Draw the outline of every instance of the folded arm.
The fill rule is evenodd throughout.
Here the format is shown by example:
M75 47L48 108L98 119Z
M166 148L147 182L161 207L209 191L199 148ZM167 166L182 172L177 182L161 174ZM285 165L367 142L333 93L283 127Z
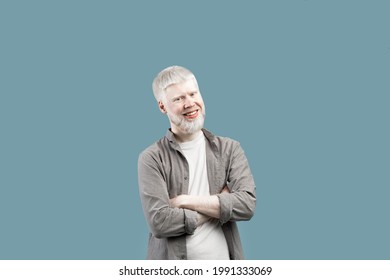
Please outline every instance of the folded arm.
M208 196L181 195L177 196L177 197L170 199L170 203L171 207L189 209L197 212L207 216L211 218L215 218L220 219L220 204L219 199L216 195ZM226 186L222 191L222 193L228 193L229 191Z
M170 205L174 207L196 211L210 217L219 219L220 223L223 224L229 221L249 220L253 216L256 204L255 185L249 166L247 159L241 147L237 141L231 152L227 177L227 184L219 194L208 196L203 196L181 195L170 200Z
M228 170L227 179L227 186L229 190L229 193L224 192L217 195L220 202L220 222L223 224L229 221L243 221L251 219L254 214L256 203L255 185L248 161L243 150L238 142L233 142L235 143L232 149Z
M164 179L159 165L153 155L153 154L144 152L140 156L138 162L138 171L139 191L144 212L147 222L152 233L155 237L160 238L177 236L185 234L193 234L196 228L204 219L204 217L200 216L197 212L189 209L172 208L170 205L169 197L166 183Z

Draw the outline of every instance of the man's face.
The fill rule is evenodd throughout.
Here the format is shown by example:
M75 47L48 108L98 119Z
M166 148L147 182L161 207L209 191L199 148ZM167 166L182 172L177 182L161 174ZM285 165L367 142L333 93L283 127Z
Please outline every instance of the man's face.
M199 91L197 84L194 79L190 79L185 82L169 86L165 91L165 98L161 101L159 103L160 110L164 113L166 113L170 121L173 133L177 133L192 134L198 132L203 126L205 114L205 109L202 97Z

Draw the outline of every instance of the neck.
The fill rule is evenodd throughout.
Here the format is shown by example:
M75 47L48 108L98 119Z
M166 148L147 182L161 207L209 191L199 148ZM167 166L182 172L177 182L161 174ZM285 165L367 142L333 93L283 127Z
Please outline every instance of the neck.
M202 133L202 130L200 130L196 132L189 134L184 133L180 131L172 129L173 134L174 134L177 141L181 143L184 142L192 141L193 140L201 133Z

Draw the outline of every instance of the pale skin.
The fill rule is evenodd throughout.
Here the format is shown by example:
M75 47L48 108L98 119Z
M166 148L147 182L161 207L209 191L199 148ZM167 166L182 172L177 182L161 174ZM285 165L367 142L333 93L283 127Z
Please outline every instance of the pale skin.
M193 140L200 133L200 129L193 133L188 133L185 131L171 120L170 115L176 116L177 118L182 119L188 122L193 122L196 118L200 118L204 108L203 100L196 82L192 79L185 81L185 82L169 86L165 91L165 96L158 101L158 105L160 110L163 114L167 114L171 125L171 129L174 134L176 139L180 142L185 142ZM191 113L195 115L186 115Z
M193 140L201 131L200 129L192 133L187 132L177 124L171 120L170 116L174 116L179 119L184 120L188 122L192 122L201 117L204 109L204 103L197 84L194 79L190 79L185 82L169 86L165 91L165 98L162 98L158 103L159 108L162 113L167 114L171 125L171 130L174 134L178 142L185 142ZM170 200L170 206L176 208L184 208L198 212L198 226L208 221L213 218L220 218L220 204L217 195L207 196L180 195ZM222 191L222 193L229 193L229 189L225 186Z

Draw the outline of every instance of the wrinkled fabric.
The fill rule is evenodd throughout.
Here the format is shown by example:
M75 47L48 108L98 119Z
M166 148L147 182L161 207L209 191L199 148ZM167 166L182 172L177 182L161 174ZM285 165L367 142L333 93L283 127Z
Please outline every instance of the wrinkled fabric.
M197 226L197 212L186 209L172 208L168 205L170 199L182 194L188 194L189 176L189 169L188 164L172 132L168 130L165 136L142 152L138 160L138 171L139 191L145 216L150 229L147 259L187 259L186 244L186 235L193 234ZM238 142L229 138L216 136L207 130L203 129L206 140L207 171L210 191L210 195L217 195L220 203L220 215L219 222L222 227L228 246L230 259L236 260L244 258L241 242L236 221L250 220L254 213L256 203L255 186L254 180L250 170L248 162L243 150ZM224 186L228 187L230 193L221 193Z

